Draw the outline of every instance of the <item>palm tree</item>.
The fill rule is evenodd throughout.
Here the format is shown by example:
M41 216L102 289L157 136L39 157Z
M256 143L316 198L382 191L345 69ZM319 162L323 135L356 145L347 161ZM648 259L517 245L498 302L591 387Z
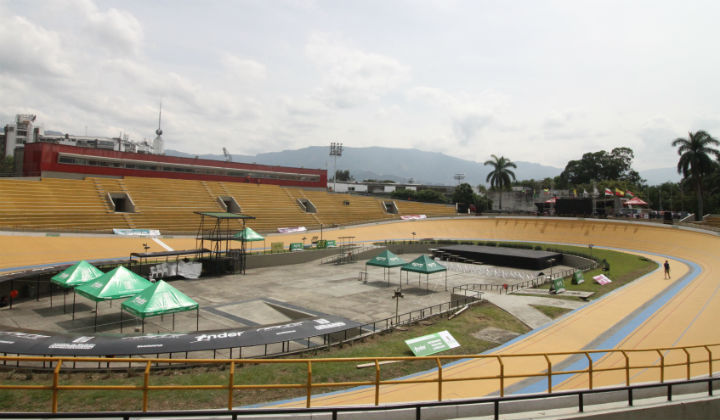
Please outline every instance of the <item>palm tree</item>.
M675 139L672 143L672 147L678 147L678 153L680 156L677 167L678 173L682 173L684 179L692 180L695 186L697 198L697 204L696 221L702 220L703 210L702 185L702 179L704 175L712 171L714 162L710 154L716 158L720 158L720 151L713 147L717 147L720 143L717 139L712 138L707 132L701 130L694 133L690 132L688 139L682 138Z
M517 166L511 161L503 156L499 157L493 154L491 155L492 159L485 162L484 165L489 165L493 167L493 170L487 175L486 182L490 182L491 189L495 189L500 190L499 210L502 210L502 190L511 184L512 181L515 181L515 174L508 168L517 168Z

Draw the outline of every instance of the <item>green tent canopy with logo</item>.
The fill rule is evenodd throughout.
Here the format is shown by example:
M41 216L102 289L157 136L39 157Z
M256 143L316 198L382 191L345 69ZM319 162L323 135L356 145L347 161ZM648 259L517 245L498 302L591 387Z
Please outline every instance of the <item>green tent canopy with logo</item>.
M104 274L102 271L86 261L82 260L69 267L52 277L51 278L51 285L50 302L52 308L52 284L56 284L65 289L65 292L70 288L86 283ZM65 310L65 297L66 293L62 294L64 299L63 306L63 310Z
M263 251L265 248L265 237L261 235L249 227L245 227L245 228L233 235L233 240L240 241L248 242L263 241Z
M445 290L447 290L447 268L433 260L433 259L425 255L422 255L401 267L401 271L412 272L417 272L419 275L419 285L420 283L420 274L426 274L426 290L429 290L429 275L433 273L445 271ZM406 283L409 282L406 274Z
M387 275L388 287L390 284L390 269L393 267L404 266L407 262L390 251L385 249L383 252L366 262L365 278L367 279L367 265L374 266L383 267L383 271L384 281L386 277L386 269L387 271Z
M142 331L144 334L144 318L153 316L171 314L173 315L173 331L174 329L174 313L179 312L194 310L198 311L196 318L196 326L199 330L199 307L198 303L171 285L164 281L160 280L144 290L139 294L129 299L122 303L121 308L133 315L142 319ZM122 311L121 313L121 332L122 330Z
M79 294L91 300L95 301L95 330L97 326L97 307L99 301L114 300L137 295L144 290L153 284L143 277L138 275L122 266L120 266L91 281L76 287L75 291ZM73 320L75 311L75 297L73 300Z

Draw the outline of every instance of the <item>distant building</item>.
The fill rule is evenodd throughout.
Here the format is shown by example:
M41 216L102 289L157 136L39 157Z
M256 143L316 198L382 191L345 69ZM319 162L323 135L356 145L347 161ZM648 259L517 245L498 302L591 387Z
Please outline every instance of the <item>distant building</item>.
M15 123L6 125L4 129L3 136L0 140L0 150L2 157L15 156L16 149L22 149L27 144L42 142L71 146L136 153L157 154L163 154L163 142L160 129L156 139L151 144L146 141L137 142L129 140L127 136L117 137L87 136L82 136L67 134L46 134L42 128L34 125L37 115L25 114L17 114Z
M15 147L23 147L24 144L37 141L39 133L37 129L36 131L33 123L37 120L35 115L27 114L17 114L15 124L8 124L4 127L2 139L0 141L0 151L2 157L7 157L14 156Z

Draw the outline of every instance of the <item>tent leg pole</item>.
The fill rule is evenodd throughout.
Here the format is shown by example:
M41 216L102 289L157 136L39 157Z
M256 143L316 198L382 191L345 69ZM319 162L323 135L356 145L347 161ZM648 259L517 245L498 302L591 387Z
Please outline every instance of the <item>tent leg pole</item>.
M121 307L120 316L120 331L122 334L123 330L123 314L122 309Z
M51 282L49 283L50 295L50 303L51 309L53 306L53 283Z
M98 308L98 303L96 300L95 316L94 329L95 333L97 330L97 326Z
M63 313L66 313L66 301L67 289L63 289Z
M76 294L74 288L73 291L73 305L72 316L72 320L76 319L75 318L75 310Z

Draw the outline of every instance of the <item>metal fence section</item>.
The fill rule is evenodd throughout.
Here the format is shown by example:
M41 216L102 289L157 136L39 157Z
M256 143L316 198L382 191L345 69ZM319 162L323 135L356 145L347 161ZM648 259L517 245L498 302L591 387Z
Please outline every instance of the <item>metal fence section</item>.
M32 390L49 392L51 396L50 412L57 414L59 399L70 394L65 391L81 392L102 390L142 392L142 411L147 412L149 399L156 391L227 390L227 410L232 411L234 404L234 391L257 389L303 389L306 409L312 407L314 390L331 391L339 388L366 386L374 388L374 407L383 404L379 387L388 385L433 384L437 391L434 401L444 402L443 386L451 382L475 383L485 381L495 386L501 399L505 397L507 384L510 380L539 379L547 384L545 395L563 395L568 393L553 391L554 379L558 377L565 378L569 375L587 376L589 387L569 393L578 395L581 412L583 394L595 390L594 379L609 372L617 372L617 382L609 386L632 388L632 372L649 369L655 373L655 380L643 379L641 386L651 386L679 380L688 382L700 376L716 380L720 378L713 378L720 343L682 347L626 350L618 349L526 354L494 354L415 357L284 359L207 359L201 360L171 359L89 358L1 356L0 360L11 363L18 359L41 361L55 366L48 384L0 384L0 390ZM63 385L61 373L71 365L79 362L95 362L110 365L120 364L126 369L136 369L144 371L142 385L127 379L128 384L103 384ZM221 382L214 384L190 385L152 385L152 379L161 365L190 363L218 367L229 374ZM242 366L265 364L300 365L306 373L301 381L293 383L241 383L244 376L236 373ZM349 363L373 363L375 367L374 380L316 382L313 377L314 369L323 364ZM437 368L435 373L401 379L380 380L382 367L385 361L400 361L404 362L433 361ZM487 360L489 365L482 376L443 376L444 365L460 359ZM554 360L567 360L571 358L586 359L586 367L563 371ZM619 357L624 363L603 365L602 360L608 357ZM632 390L629 390L629 401L632 406ZM668 384L669 397L673 383ZM544 367L538 368L538 359ZM605 384L600 390L608 390Z

